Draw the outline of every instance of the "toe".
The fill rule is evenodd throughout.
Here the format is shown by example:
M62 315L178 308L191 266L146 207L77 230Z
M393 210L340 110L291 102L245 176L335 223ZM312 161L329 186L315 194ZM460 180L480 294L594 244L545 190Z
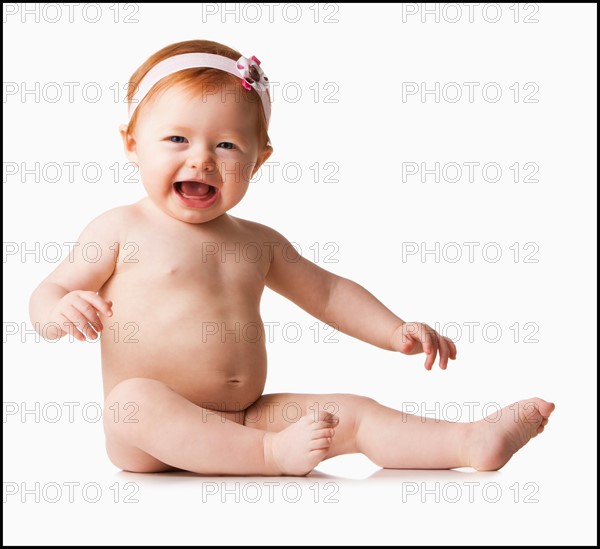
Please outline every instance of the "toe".
M323 422L314 423L313 425L313 429L316 430L334 430L337 426L337 424L328 422L321 421Z
M311 438L314 440L322 438L330 438L334 436L335 430L331 428L323 428L321 429L316 429L316 430L312 432Z
M518 403L521 420L528 424L538 426L546 419L548 414L545 414L547 403L541 399L534 398L529 400L521 401Z
M549 417L552 412L554 411L555 407L554 403L548 402L540 398L536 398L532 401L534 401L541 415L545 418Z
M321 461L327 457L327 455L328 449L318 449L314 450L311 450L309 456L310 454L311 458L315 458Z
M316 440L312 440L309 445L310 450L328 449L331 444L331 440L330 436L325 438L321 438Z
M318 412L314 411L304 416L310 422L318 423L322 423L326 426L330 426L338 424L339 418L331 413L323 411Z
M543 414L545 418L549 417L554 410L555 408L555 404L546 402L545 401L543 410L541 410L542 416Z
M329 413L325 413L319 418L321 422L323 422L327 424L327 426L336 426L339 422L339 417L334 415L334 414Z

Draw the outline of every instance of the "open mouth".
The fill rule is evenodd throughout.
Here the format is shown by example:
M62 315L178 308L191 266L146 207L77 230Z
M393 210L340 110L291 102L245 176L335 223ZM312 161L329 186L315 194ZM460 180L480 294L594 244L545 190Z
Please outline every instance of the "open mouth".
M215 187L206 183L195 181L179 181L174 184L174 189L183 204L190 207L198 207L202 208L207 207L214 203L218 195L219 190Z

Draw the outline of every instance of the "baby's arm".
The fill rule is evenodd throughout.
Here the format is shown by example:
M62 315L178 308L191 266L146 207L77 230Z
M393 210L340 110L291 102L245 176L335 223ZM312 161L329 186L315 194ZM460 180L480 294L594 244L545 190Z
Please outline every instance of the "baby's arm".
M112 304L96 293L110 277L114 271L119 248L118 227L123 212L118 208L104 213L92 221L84 230L70 253L49 276L42 281L32 294L30 301L30 318L34 327L38 333L47 339L58 339L70 332L77 340L85 341L85 334L92 339L96 339L96 333L102 330L103 326L98 314L110 316Z
M344 333L384 349L397 351L407 354L416 354L424 351L427 355L425 366L428 370L433 367L438 351L440 355L440 368L446 369L448 358L456 359L456 347L452 341L440 335L428 325L416 322L407 323L397 316L362 286L350 280L325 270L301 256L282 235L272 229L268 229L274 251L266 282L267 286L289 299L315 317Z

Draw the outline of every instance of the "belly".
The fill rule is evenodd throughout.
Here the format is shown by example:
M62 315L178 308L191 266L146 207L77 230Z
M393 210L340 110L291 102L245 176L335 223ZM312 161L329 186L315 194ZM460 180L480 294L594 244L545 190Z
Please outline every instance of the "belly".
M188 303L169 304L168 311L162 311L160 306L144 311L134 305L128 309L127 317L118 313L115 305L113 318L106 319L101 339L103 380L105 395L119 382L134 377L157 379L197 405L214 410L233 411L244 409L261 396L266 380L267 360L263 324L258 312L237 307L235 311L220 308L199 310Z

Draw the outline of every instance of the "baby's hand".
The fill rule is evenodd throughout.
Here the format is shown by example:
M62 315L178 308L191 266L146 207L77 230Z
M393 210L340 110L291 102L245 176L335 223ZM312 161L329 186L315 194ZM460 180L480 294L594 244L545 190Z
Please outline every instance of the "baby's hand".
M112 302L101 297L94 292L75 290L62 297L51 312L48 322L60 326L61 332L56 335L62 337L70 332L77 340L86 341L86 336L93 340L97 339L98 333L103 330L103 326L98 315L101 313L107 316L112 316Z
M425 352L427 356L425 363L425 369L431 370L439 350L440 358L440 368L444 370L447 368L448 358L455 360L457 351L453 341L446 337L442 336L426 324L417 322L410 322L402 325L395 331L392 337L391 342L393 350L409 355Z

